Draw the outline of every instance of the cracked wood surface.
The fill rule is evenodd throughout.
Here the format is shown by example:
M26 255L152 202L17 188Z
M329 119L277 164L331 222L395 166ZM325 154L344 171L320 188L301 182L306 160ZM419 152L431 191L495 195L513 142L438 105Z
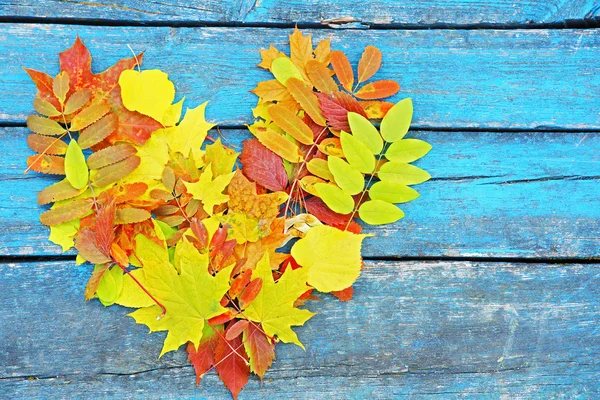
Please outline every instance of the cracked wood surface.
M433 151L415 164L430 172L432 181L414 187L423 194L417 200L400 206L406 213L406 217L398 223L381 227L366 227L366 231L377 236L364 242L363 252L366 257L515 257L538 258L580 258L597 257L600 244L600 199L598 192L600 177L600 133L573 133L442 132L414 131L408 135L425 140L433 145ZM33 154L26 146L27 128L0 128L0 148L10 149L0 160L0 178L3 182L3 194L0 198L0 228L3 238L0 248L0 255L24 255L35 256L59 254L61 249L47 241L48 230L39 221L39 214L48 207L37 207L36 193L59 178L33 173L24 174L26 155ZM221 130L226 142L240 151L241 141L250 137L247 130Z
M352 1L298 0L198 0L185 1L185 7L177 0L157 1L131 0L116 2L112 0L84 1L62 0L21 0L17 2L4 0L0 2L0 16L12 17L63 18L84 20L141 23L147 22L182 23L223 23L284 24L305 23L315 24L331 22L337 27L342 22L351 23L351 27L376 25L382 27L400 25L423 26L439 24L508 24L563 23L567 21L587 19L592 26L596 26L600 5L597 0L535 0L516 2L512 0L448 0L426 1L412 0L408 1L382 0L359 2Z
M596 30L543 30L369 30L310 30L316 39L331 38L333 48L345 50L356 65L365 45L376 44L384 54L383 69L376 75L377 79L396 79L403 89L392 101L411 96L416 107L413 127L458 128L600 130L600 65L597 61L600 48L600 36ZM255 66L260 61L259 50L273 43L281 49L286 49L291 29L255 28L192 28L69 26L28 24L2 24L0 28L3 50L0 54L0 92L11 94L0 98L0 122L24 122L32 107L35 88L21 66L39 68L53 74L58 72L58 52L68 48L79 33L94 56L93 69L99 72L121 58L131 56L128 44L136 51L146 50L145 59L148 66L168 71L178 90L178 96L185 96L190 106L210 100L207 116L220 125L239 126L252 120L250 109L256 105L257 97L249 92L260 81L272 78L271 74Z
M600 349L597 325L600 306L599 265L565 265L470 262L367 262L351 302L342 303L329 296L318 302L309 302L308 308L319 312L311 322L296 330L308 350L285 344L277 346L277 358L260 388L258 379L252 378L239 398L280 398L284 392L287 398L334 398L467 397L550 398L599 397L600 391L598 353ZM184 352L170 353L157 360L163 334L147 335L147 329L125 316L127 309L117 306L106 309L96 300L84 304L82 292L92 267L75 265L71 262L0 263L0 312L4 319L0 327L0 393L9 398L102 398L126 397L181 398L227 398L227 391L211 371L196 389L192 369L187 365Z

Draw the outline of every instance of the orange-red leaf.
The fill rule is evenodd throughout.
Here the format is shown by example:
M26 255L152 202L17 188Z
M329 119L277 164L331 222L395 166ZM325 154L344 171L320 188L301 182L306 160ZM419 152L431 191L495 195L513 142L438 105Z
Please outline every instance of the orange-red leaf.
M35 154L37 155L29 156L27 159L28 170L32 170L38 172L47 174L60 175L65 175L64 164L64 157L55 156L44 154Z
M28 136L27 142L29 147L36 152L45 154L60 155L64 155L68 147L66 143L58 138L46 136L36 134L32 134Z
M270 366L275 358L275 344L261 331L256 323L252 323L246 326L243 337L245 349L249 357L251 370L262 379L265 373Z
M210 369L215 363L215 352L217 344L220 339L219 335L222 331L222 327L216 326L213 328L218 331L218 333L209 328L203 330L203 334L197 350L193 343L189 342L187 347L188 359L194 368L196 375L196 384L198 385L203 375L210 370Z
M226 340L232 340L239 336L245 329L248 326L249 322L248 320L239 320L234 323L230 325L225 336Z
M285 190L288 184L288 176L284 168L281 157L277 155L262 144L256 139L251 139L244 142L240 158L242 165L242 170L245 176L254 181L259 185L272 191L281 191Z
M315 87L318 90L325 93L329 93L338 91L338 87L337 85L331 76L331 72L325 65L320 62L315 60L310 60L306 65L306 71L311 82Z
M332 66L337 77L340 82L347 91L352 92L354 81L354 76L351 65L349 61L343 52L337 50L332 52L331 51L330 59Z
M263 283L261 278L256 278L249 283L243 291L241 295L239 296L239 300L240 308L244 309L255 299L260 292L262 288Z
M97 290L99 284L105 272L109 269L110 265L108 262L100 267L95 269L89 279L84 290L84 294L85 302L93 298Z
M381 51L377 48L373 46L367 46L364 51L359 62L358 67L358 83L362 83L370 78L378 71L381 66L382 59L382 55Z
M357 98L365 100L370 100L384 98L392 96L398 92L401 86L395 81L389 80L380 80L368 84L364 86L354 94Z
M321 126L325 126L326 122L319 107L319 102L312 89L305 85L303 82L296 78L290 78L287 82L287 87L294 98L312 119L316 123Z
M231 392L234 400L236 400L239 393L248 381L249 373L248 357L244 349L241 336L239 336L229 341L219 337L215 350L215 368L217 373L226 386Z
M43 72L42 72L27 68L23 68L28 74L36 86L38 90L38 96L47 101L51 103L55 108L59 109L60 105L58 99L54 96L53 89L53 78L49 75Z
M40 220L44 225L51 226L58 225L84 216L90 211L94 203L92 199L78 199L80 200L75 200L54 208L45 212L40 215Z
M335 291L329 292L333 295L339 299L340 301L345 302L351 300L353 296L353 288L352 286L347 288L340 291Z
M311 129L294 113L279 105L273 105L268 108L269 114L276 125L280 127L285 132L300 142L308 145L313 143L313 134Z

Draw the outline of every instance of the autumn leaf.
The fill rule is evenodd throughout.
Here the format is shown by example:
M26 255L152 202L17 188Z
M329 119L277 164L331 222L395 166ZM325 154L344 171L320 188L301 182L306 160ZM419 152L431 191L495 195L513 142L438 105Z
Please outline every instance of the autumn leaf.
M360 99L366 100L370 100L384 98L392 96L398 92L400 88L399 84L395 81L389 80L380 80L368 84L364 86L355 93L355 96Z
M333 69L338 79L345 89L349 92L353 92L354 76L351 65L349 61L343 52L335 50L331 52L330 59Z
M358 83L362 83L371 78L379 69L381 65L382 59L382 54L380 50L373 46L367 46L364 51L359 62L358 67Z
M212 165L210 164L205 167L200 177L199 181L191 183L192 182L184 182L185 186L190 194L196 199L202 201L204 210L210 215L212 215L214 206L221 204L229 200L228 196L222 193L231 180L234 175L234 172L219 176L213 179Z
M242 171L244 175L254 181L259 185L273 191L281 191L285 190L288 184L288 177L283 166L282 159L263 145L256 139L244 140L242 151L240 157L240 161L242 164Z
M243 332L243 339L244 347L249 358L250 367L250 371L256 374L262 379L275 358L275 345L270 338L265 335L256 323L248 323Z
M249 367L247 358L241 336L239 335L231 340L227 340L223 337L219 337L215 350L215 368L217 373L226 386L231 392L234 399L235 400L242 389L248 381L249 373Z
M204 324L202 335L199 345L197 346L190 342L187 347L188 359L194 368L196 375L196 384L198 385L203 375L210 370L215 363L215 351L220 338L219 334L222 334L222 326L211 327L209 324Z
M316 94L319 100L320 109L327 121L327 124L333 129L338 130L349 131L350 127L348 121L348 113L351 112L357 113L365 117L367 116L361 105L350 94L340 92L330 94L318 93Z
M278 215L280 206L288 199L288 195L284 192L277 192L257 195L256 184L251 182L239 171L236 171L227 190L229 197L228 205L230 210L244 214L252 218L263 219L272 220Z

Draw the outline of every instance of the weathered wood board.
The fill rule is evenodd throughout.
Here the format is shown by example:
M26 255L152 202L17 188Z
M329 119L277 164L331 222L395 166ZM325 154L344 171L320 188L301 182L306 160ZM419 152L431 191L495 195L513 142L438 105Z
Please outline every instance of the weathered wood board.
M179 23L210 23L291 24L295 23L306 24L326 23L341 18L345 21L355 21L360 23L351 26L382 26L387 27L399 25L424 26L435 24L496 24L563 23L570 20L588 20L592 25L599 14L598 3L592 0L532 0L524 2L516 2L512 0L494 0L486 1L464 0L408 1L380 0L359 2L346 0L329 1L319 0L190 0L183 6L176 0L153 2L139 0L115 2L108 0L68 2L57 0L36 1L31 0L0 4L0 15L8 17L51 18L60 18L66 22L81 20L132 23L154 23L158 22Z
M307 352L293 345L278 345L275 364L267 374L261 388L257 379L252 379L239 398L382 398L423 397L595 398L600 395L598 318L600 311L598 278L600 274L598 266L504 263L434 262L369 262L356 285L355 298L346 304L328 296L320 302L311 302L307 307L320 313L305 326L297 329ZM227 398L227 392L212 372L205 377L199 388L195 387L192 367L187 366L184 352L170 353L157 360L162 334L147 335L147 329L125 316L127 309L116 306L106 309L95 300L85 304L81 295L91 267L76 267L73 262L0 263L0 314L4 317L0 329L0 392L6 398Z
M401 206L407 216L396 224L380 227L365 227L367 231L377 236L365 242L364 253L365 257L471 257L584 258L597 257L600 244L600 199L598 186L600 179L600 134L555 132L518 134L503 132L436 132L416 131L410 134L433 144L433 151L416 164L430 172L433 180L415 187L423 194L419 199ZM26 154L33 154L26 146L27 128L0 128L0 148L10 149L0 160L0 178L5 182L0 200L0 231L4 238L0 246L0 255L48 255L60 253L60 248L47 241L48 230L39 221L39 214L48 207L37 207L36 193L57 179L35 173L23 174ZM225 140L240 151L242 140L250 137L246 130L221 130Z
M600 37L595 30L391 30L361 31L312 30L315 39L331 38L333 47L345 50L356 64L364 47L375 43L384 53L384 65L377 79L397 79L403 87L395 99L412 96L415 103L414 127L459 128L600 130L600 111L592 105L600 103L600 65L597 61L600 48ZM145 55L147 65L168 71L178 90L193 106L210 99L208 118L222 125L240 125L251 121L251 107L256 105L256 96L249 92L261 80L271 79L271 74L255 66L260 60L258 49L273 43L281 49L286 49L290 29L238 28L199 28L75 26L20 24L0 24L0 38L3 42L3 50L0 54L0 92L12 95L0 97L0 122L23 122L30 111L35 88L21 66L39 68L51 73L58 73L58 52L68 48L79 33L95 56L94 69L99 72L121 58L131 56L128 45L137 51L148 50Z

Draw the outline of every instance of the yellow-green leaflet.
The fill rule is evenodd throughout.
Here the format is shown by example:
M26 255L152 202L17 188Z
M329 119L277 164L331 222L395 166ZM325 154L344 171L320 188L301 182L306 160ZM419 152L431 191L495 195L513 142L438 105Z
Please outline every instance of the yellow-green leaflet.
M96 293L101 303L105 306L109 306L115 303L121 292L123 287L123 272L121 268L115 265L103 274L97 288Z
M392 204L381 200L370 200L361 205L358 211L360 218L365 222L371 225L378 225L391 223L399 220L404 217L404 212Z
M340 135L341 146L348 163L353 166L361 172L369 174L373 172L375 168L376 161L375 157L369 148L354 136L342 131Z
M405 139L394 142L387 150L385 156L388 160L409 163L422 157L430 151L432 147L429 143L418 139Z
M363 190L365 182L362 173L342 159L338 157L330 156L328 159L328 168L333 175L336 184L342 189L350 195L354 195L359 193Z
M287 86L287 80L290 78L296 78L303 82L304 80L300 72L290 59L286 57L281 57L274 60L271 65L271 70L273 74L278 81L285 86Z
M359 114L352 112L348 113L348 121L351 129L352 135L366 145L373 154L379 154L383 148L383 141L375 126L366 118Z
M306 165L309 172L316 176L329 181L333 180L334 178L331 172L328 167L328 161L318 158L312 158Z
M427 172L413 165L401 162L391 161L382 165L378 172L378 177L383 181L387 181L394 182L406 185L412 185L424 182L430 179L432 177Z
M412 101L410 98L406 98L394 105L387 113L383 119L380 126L380 130L384 140L388 142L394 142L403 138L408 131L412 120L413 108Z
M361 244L363 239L372 235L357 234L324 225L319 225L310 228L304 237L295 243L291 250L291 254L300 266L308 270L308 283L316 289L322 292L328 292L342 290L351 286L359 276L362 262L361 255Z
M68 146L65 157L65 164L64 162L66 178L75 189L82 189L88 184L89 172L83 152L78 144L75 140L71 140Z
M353 211L354 207L354 201L351 195L343 191L343 190L332 184L316 183L314 186L316 189L319 196L328 207L335 212L342 214L347 214Z
M387 181L380 181L373 184L369 190L369 195L371 199L385 201L391 203L402 203L411 201L419 197L419 193L415 190L405 185L399 183Z

